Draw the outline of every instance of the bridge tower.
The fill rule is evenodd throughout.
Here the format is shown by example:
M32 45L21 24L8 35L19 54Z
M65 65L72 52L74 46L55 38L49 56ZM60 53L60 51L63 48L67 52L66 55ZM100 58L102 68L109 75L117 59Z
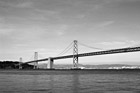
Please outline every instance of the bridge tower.
M34 55L34 62L35 60L34 65L34 69L37 69L38 67L38 60L37 62L38 58L38 52L35 52Z
M22 69L22 64L21 66L22 61L22 57L20 57L19 60L19 69Z
M76 40L74 40L73 49L73 64L74 68L78 68L78 41Z

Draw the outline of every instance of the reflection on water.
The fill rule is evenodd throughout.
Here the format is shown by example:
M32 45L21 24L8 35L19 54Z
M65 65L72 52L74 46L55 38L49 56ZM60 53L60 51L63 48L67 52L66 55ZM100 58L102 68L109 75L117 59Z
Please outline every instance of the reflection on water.
M62 93L63 91L67 91L67 93L79 93L79 87L80 87L80 83L79 83L79 75L75 74L74 75L68 75L68 76L65 76L63 77L63 76L60 76L60 77L57 75L58 77L55 76L55 75L49 75L48 77L49 77L49 81L48 84L49 84L49 89L51 90L49 92L51 92L51 93L58 93L58 91ZM59 79L58 78L59 77ZM57 83L59 83L57 84ZM65 78L64 77L65 77ZM68 79L68 80L67 79ZM58 85L59 84L59 85Z
M73 88L72 86L73 90L73 93L79 93L80 82L79 81L79 75L78 74L74 74L72 77L73 79L73 83L72 81Z
M0 93L82 93L106 93L138 93L140 92L140 88L139 84L140 80L140 73L138 72L128 72L121 74L117 72L113 72L113 74L109 72L107 73L92 73L87 71L86 74L84 74L80 72L75 72L69 73L67 70L64 74L59 74L58 72L54 72L51 74L49 74L53 72L39 72L40 73L46 73L44 74L38 75L40 74L32 74L35 72L28 72L28 74L21 74L20 70L19 72L16 72L16 74L12 74L2 73L0 71Z
M62 93L65 91L65 92L70 93L79 93L79 84L80 86L79 79L79 75L75 74L73 75L62 75L64 76L56 75L58 76L54 75L50 75L48 76L49 78L49 82L48 82L50 90L51 93L58 93L58 91Z
M55 84L54 79L54 75L50 75L49 78L50 82L49 80L50 90L51 91L49 92L54 93L54 82Z

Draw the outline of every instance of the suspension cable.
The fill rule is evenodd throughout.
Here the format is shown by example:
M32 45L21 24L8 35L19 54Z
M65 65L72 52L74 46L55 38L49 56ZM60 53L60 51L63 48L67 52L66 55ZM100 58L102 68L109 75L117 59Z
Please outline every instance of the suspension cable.
M44 58L46 57L42 56L42 54L39 54L38 57L39 59Z
M66 53L72 48L73 42L69 44L62 52L57 55L57 56L62 55Z
M34 55L33 55L28 59L30 60L34 60Z
M81 45L92 49L104 50L105 50L105 49L94 47L89 46L84 44L80 42L77 42Z
M70 47L70 48L66 50L66 51L61 54L62 55L66 54L69 50L73 48L74 47Z

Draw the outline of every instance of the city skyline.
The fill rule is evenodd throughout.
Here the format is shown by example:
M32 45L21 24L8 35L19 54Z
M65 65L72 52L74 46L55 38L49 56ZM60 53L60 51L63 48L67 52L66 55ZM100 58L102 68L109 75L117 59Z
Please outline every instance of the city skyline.
M122 48L127 47L140 46L140 36L139 38L140 30L140 18L139 20L140 12L140 0L0 0L0 56L0 60L19 60L20 57L23 57L23 61L33 60L34 52L38 52L40 56L44 56L39 58L56 56L60 53L74 40L76 40L89 46L100 48L105 50L110 49ZM84 64L140 64L140 52L135 52L137 53L118 54L88 57L79 59L79 63ZM88 52L99 51L83 47L79 45L79 53ZM67 60L60 60L55 63L60 63L64 62L72 64L72 58ZM74 53L72 49L69 53L70 54Z

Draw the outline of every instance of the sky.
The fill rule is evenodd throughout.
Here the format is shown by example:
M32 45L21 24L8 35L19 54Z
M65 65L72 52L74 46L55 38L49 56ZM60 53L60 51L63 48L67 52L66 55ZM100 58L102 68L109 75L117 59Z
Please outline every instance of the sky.
M39 58L53 57L56 56L64 50L73 40L77 40L78 42L79 53L99 51L100 50L91 49L80 45L80 43L86 44L86 45L99 48L106 50L109 49L113 49L127 47L140 46L140 0L0 0L0 61L10 60L14 60L13 61L17 60L21 57L23 58L23 62L30 60L33 60L34 56L34 52L38 52ZM140 52L135 52L137 53L118 54L97 56L93 56L89 57L79 58L79 63L84 64L133 64L140 65ZM68 63L72 64L72 59L68 59L64 60L56 61L56 63ZM73 50L71 49L68 54L72 54Z

